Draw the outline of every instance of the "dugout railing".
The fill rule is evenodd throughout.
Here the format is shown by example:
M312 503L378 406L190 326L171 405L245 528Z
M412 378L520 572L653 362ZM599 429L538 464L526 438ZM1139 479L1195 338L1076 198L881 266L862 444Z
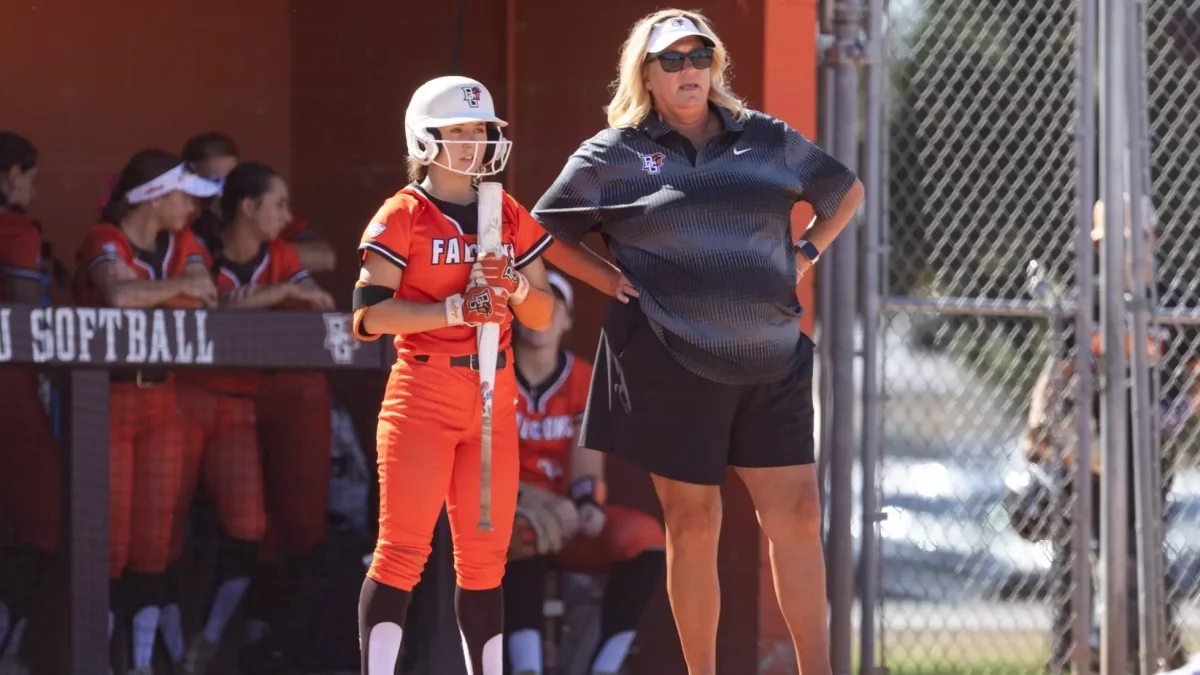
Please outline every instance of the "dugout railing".
M62 471L61 553L56 558L50 611L57 619L48 663L42 663L33 671L77 675L105 675L109 674L108 603L109 522L108 517L109 371L118 368L155 367L176 371L200 368L325 371L331 375L375 372L381 378L395 357L388 341L362 343L351 336L349 316L343 313L261 311L44 307L0 304L0 367L27 363L41 367L55 384Z

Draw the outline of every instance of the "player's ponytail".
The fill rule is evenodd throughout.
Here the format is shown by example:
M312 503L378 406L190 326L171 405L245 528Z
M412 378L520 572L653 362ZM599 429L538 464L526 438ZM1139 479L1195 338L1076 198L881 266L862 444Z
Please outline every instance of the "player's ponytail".
M225 179L221 197L220 208L222 219L222 227L227 227L237 219L243 201L247 199L258 200L270 190L273 179L280 176L271 166L258 162L245 162L234 168Z
M0 177L11 171L13 167L18 167L22 173L30 171L37 166L38 157L36 148L25 138L13 132L0 131ZM0 188L0 206L8 206L8 196L4 190Z
M413 183L418 183L423 181L428 175L428 166L423 164L415 158L409 157L407 160L407 173L409 181Z
M133 208L126 198L129 192L142 185L151 181L179 165L182 159L166 151L154 149L148 149L137 152L123 168L101 212L101 221L118 226Z

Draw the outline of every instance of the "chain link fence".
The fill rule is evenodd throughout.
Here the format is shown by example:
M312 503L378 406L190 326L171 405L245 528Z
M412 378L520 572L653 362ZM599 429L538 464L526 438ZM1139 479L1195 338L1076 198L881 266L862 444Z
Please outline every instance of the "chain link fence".
M1034 385L1069 392L1072 382L1061 367L1074 360L1069 315L1061 314L1058 331L1051 331L1050 299L1074 285L1079 209L1078 102L1080 67L1077 0L1018 0L1003 7L960 0L891 1L887 16L887 267L887 301L878 340L884 356L881 378L884 449L879 479L884 513L879 529L883 603L877 620L881 661L895 672L1028 673L1067 663L1073 610L1068 598L1073 588L1069 459L1054 436L1070 428L1075 406L1053 392L1033 421L1055 421L1025 440ZM1026 448L1041 449L1043 473L1031 473Z
M1110 4L1091 0L1017 0L1002 8L958 0L889 0L884 34L883 239L886 244L881 327L866 335L867 347L882 356L877 379L883 457L872 486L883 496L876 543L880 551L878 608L872 620L876 660L896 672L1066 672L1097 667L1104 607L1095 588L1102 510L1101 411L1109 390L1101 345L1102 255L1103 220L1092 201L1099 196L1101 123L1107 116L1097 73L1109 68L1104 21ZM1156 429L1149 452L1161 453L1164 507L1152 523L1164 541L1166 596L1148 601L1161 623L1160 666L1177 666L1200 647L1200 421L1194 413L1200 400L1200 342L1197 214L1200 200L1200 0L1151 0L1137 4L1130 32L1130 128L1146 124L1144 139L1132 130L1128 170L1134 195L1144 192L1154 236L1145 294L1153 311L1146 351L1152 371L1151 422L1140 428L1129 396L1128 448L1138 428ZM1128 551L1109 554L1128 569L1127 642L1130 668L1139 659L1135 461L1128 468ZM1087 467L1078 468L1074 459L1085 424L1094 442ZM1125 269L1126 310L1141 292ZM1077 340L1075 317L1082 311L1091 334ZM1149 175L1144 188L1136 174L1144 167ZM1081 390L1078 367L1087 368Z
M1152 287L1165 314L1200 307L1200 284L1195 215L1200 207L1200 89L1200 3L1188 0L1155 0L1145 4L1145 59L1149 142L1149 192L1156 217L1154 224L1158 238L1155 248L1156 278ZM1177 414L1193 408L1196 397L1195 365L1200 358L1200 326L1163 321L1154 327L1165 343L1158 379L1161 398L1169 413L1164 416L1162 453L1164 457L1163 488L1167 496L1164 515L1168 649L1200 650L1200 617L1195 609L1200 585L1200 476L1196 466L1200 448L1200 425L1195 417Z

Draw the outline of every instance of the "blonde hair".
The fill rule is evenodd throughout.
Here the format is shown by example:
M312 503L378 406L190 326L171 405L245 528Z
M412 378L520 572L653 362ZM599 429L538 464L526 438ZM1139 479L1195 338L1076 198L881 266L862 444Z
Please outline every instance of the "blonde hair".
M709 101L729 109L738 121L744 119L746 112L745 103L732 92L727 83L727 73L730 63L725 47L713 30L705 16L700 12L675 9L666 9L647 15L635 23L621 49L618 68L618 79L612 83L613 97L605 109L609 126L614 129L634 127L643 121L653 106L651 95L645 84L643 75L651 31L658 24L671 18L682 17L690 19L713 45L714 59L709 69L710 77Z

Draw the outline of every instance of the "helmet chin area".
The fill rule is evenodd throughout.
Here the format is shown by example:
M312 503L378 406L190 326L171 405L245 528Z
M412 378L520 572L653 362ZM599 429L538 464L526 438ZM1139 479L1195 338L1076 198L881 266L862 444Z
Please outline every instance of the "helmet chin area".
M465 141L455 140L436 140L430 141L435 145L441 144L446 152L436 154L428 163L433 164L452 172L474 177L494 175L504 170L511 148L512 141L502 138L498 140ZM455 151L465 145L477 146L476 157L482 152L484 162L474 160L468 164L456 157L461 153Z

